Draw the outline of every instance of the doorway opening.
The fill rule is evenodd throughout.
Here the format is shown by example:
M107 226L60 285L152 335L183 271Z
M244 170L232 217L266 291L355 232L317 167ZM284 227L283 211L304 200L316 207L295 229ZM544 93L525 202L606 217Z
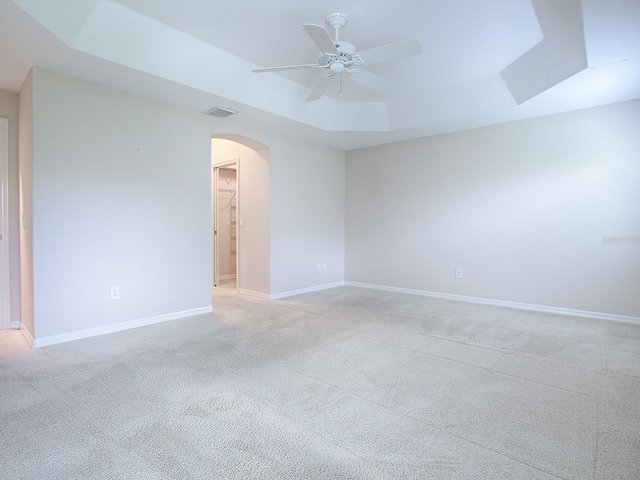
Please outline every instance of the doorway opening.
M212 225L213 250L212 255L213 287L226 292L238 292L238 212L239 194L238 183L239 159L232 159L213 166L212 187L213 212Z
M211 197L212 293L240 293L269 299L270 289L270 148L254 139L234 134L213 134L211 142ZM234 239L235 240L235 261L233 256ZM219 207L227 210L223 212L219 211Z

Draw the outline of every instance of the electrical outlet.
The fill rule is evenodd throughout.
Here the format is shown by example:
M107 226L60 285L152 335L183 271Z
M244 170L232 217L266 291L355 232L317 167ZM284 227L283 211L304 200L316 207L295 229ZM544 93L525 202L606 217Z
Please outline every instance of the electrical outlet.
M462 269L456 269L455 272L455 276L457 279L461 279L463 278L462 273Z
M114 300L119 299L119 288L118 286L114 286L112 287L111 288L111 300Z
M326 263L325 261L322 265L322 270L326 271L328 267L327 261Z

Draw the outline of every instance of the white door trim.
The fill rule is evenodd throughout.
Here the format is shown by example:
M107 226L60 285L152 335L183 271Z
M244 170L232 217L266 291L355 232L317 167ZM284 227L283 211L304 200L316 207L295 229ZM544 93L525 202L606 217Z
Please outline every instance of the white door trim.
M10 261L9 252L9 220L8 197L8 168L9 146L9 136L8 134L9 122L7 118L0 118L0 217L0 234L2 238L0 241L0 329L9 329L11 326L10 311L10 285L9 266Z
M240 157L228 160L212 162L212 244L213 248L212 263L212 285L217 286L220 280L219 275L219 246L215 232L219 229L217 223L218 211L218 169L221 167L235 165L237 170L236 181L236 234L236 291L239 291L240 280L239 269L240 232L239 227L240 201Z
M211 197L212 203L211 212L212 218L211 225L212 251L212 287L216 288L219 284L219 245L217 232L218 226L218 216L219 192L219 169L215 165L212 169L212 193Z

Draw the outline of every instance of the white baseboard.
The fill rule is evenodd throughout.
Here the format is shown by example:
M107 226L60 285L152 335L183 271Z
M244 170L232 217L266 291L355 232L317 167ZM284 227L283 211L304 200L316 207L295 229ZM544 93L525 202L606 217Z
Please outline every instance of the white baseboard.
M145 326L209 313L213 311L212 307L208 306L174 313L150 317L93 328L35 339L31 338L31 342L34 348L39 348L81 339ZM27 329L23 329L24 335Z
M341 281L332 283L300 289L272 294L267 297L271 300L275 300L292 296L308 293L324 290L345 285L345 281Z
M372 289L411 294L463 302L497 306L537 312L573 316L603 320L637 324L640 324L640 317L629 316L579 310L565 308L498 300L484 298L434 292L363 283L347 281L343 284L350 286L354 286Z
M232 274L230 275L221 275L220 274L219 279L222 280L236 279L236 274Z
M19 328L22 334L27 341L29 345L34 346L34 339L31 333L27 329L22 322L20 324Z
M10 329L20 329L20 322L18 321L14 321L10 323Z
M265 300L275 300L297 295L328 289L345 285L345 282L341 281L332 283L289 291L272 294L268 294L260 292L257 292L245 289L238 289L239 293L251 296Z
M269 300L269 295L265 293L244 289L238 289L238 293L266 300Z

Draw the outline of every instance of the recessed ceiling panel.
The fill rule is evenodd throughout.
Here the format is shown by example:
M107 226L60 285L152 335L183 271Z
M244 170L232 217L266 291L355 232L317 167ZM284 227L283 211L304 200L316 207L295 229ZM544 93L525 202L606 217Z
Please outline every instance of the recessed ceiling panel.
M515 101L519 105L534 97L587 68L587 59L583 23L581 0L533 0L534 7L544 36L543 40L504 69L501 74Z

